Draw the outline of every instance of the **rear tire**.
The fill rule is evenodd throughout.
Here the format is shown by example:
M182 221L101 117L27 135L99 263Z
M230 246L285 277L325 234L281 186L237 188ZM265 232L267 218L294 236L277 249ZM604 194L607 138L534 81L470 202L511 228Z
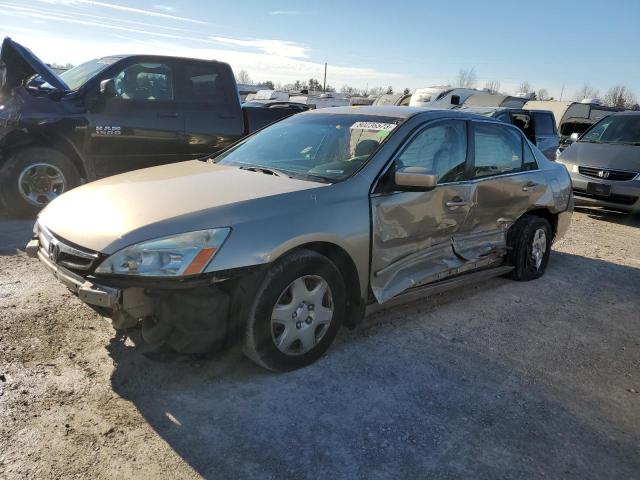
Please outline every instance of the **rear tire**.
M308 250L298 250L276 261L266 274L257 290L246 321L244 352L250 359L266 369L279 372L292 370L309 365L322 356L332 343L344 319L346 308L346 297L344 280L338 268L327 258L316 252Z
M527 281L539 278L544 274L550 257L552 237L552 231L549 222L544 218L534 215L523 215L510 229L507 235L507 243L510 250L506 261L515 268L508 276L516 281Z
M11 215L33 217L56 197L80 184L80 175L72 161L63 154L51 148L39 147L29 147L12 152L0 168L0 199Z

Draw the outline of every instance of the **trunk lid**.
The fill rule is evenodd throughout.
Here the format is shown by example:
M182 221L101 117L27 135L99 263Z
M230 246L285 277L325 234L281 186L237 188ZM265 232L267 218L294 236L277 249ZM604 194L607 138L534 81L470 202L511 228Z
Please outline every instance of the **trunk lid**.
M5 93L9 92L14 88L24 84L29 78L35 75L40 75L42 79L55 88L62 91L66 91L70 90L66 83L49 67L28 49L7 37L3 41L0 53L0 92Z

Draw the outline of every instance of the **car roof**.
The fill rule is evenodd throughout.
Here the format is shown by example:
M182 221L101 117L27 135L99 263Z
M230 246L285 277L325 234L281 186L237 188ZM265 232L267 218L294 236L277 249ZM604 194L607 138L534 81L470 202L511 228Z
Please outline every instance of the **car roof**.
M615 116L640 116L640 111L631 110L627 110L625 111L619 112L612 114Z
M406 120L417 115L435 118L440 117L473 117L478 119L487 120L487 117L482 117L473 113L456 110L443 109L419 107L397 106L388 106L354 106L334 107L311 110L303 114L307 115L330 114L355 115L365 115L385 117L391 117Z
M213 59L209 59L186 57L173 56L150 54L117 54L115 55L107 55L100 58L98 60L113 59L119 61L124 59L133 58L149 58L161 60L183 60L201 62L210 62L226 64L225 62L220 61Z

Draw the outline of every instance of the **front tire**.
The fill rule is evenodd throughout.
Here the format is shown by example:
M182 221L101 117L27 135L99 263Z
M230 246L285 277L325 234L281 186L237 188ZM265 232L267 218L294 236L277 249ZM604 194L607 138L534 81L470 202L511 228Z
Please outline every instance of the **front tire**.
M552 238L552 231L549 222L544 218L534 215L525 215L514 224L509 231L507 237L509 252L507 260L515 268L508 276L516 281L530 281L541 277L544 273L550 257Z
M314 251L299 250L278 260L269 270L258 288L249 312L245 332L244 353L253 361L265 368L274 371L289 371L309 365L322 356L332 343L344 319L346 308L345 284L340 271L329 259Z
M0 198L9 212L15 215L33 217L43 208L58 196L80 184L80 175L72 161L63 154L53 149L42 147L29 147L12 152L0 169Z

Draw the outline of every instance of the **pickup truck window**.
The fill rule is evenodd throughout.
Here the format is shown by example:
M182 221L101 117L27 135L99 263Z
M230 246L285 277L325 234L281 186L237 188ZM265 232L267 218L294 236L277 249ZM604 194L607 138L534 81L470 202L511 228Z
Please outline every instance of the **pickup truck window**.
M396 118L361 115L314 114L294 116L261 130L215 158L216 163L263 169L268 169L295 177L305 177L333 183L346 179L366 163L382 142L391 135L401 120Z
M211 63L209 64L203 64L187 65L183 71L186 77L185 100L190 102L207 103L229 103L229 97L223 83L219 68L216 64Z
M466 156L466 121L449 121L428 127L414 137L397 159L397 168L408 167L422 167L438 175L439 183L458 181L464 179Z
M173 77L171 68L167 64L157 63L136 63L129 66L124 69L114 77L116 88L116 98L120 98L124 100L159 100L168 101L173 100Z

